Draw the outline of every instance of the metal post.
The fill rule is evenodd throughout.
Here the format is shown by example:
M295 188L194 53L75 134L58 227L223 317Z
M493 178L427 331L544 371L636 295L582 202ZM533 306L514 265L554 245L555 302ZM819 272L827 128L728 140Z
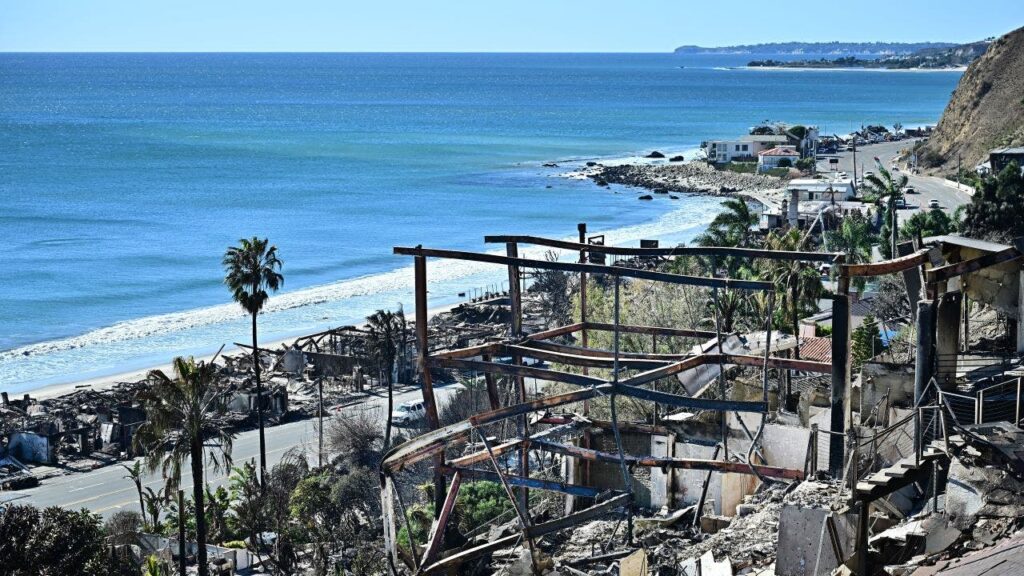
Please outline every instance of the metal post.
M716 285L713 289L713 301L715 316L715 325L719 372L719 392L721 400L727 400L726 385L724 371L720 311L719 304L718 289ZM720 430L724 454L724 458L728 460L728 434L726 412L720 410L719 415ZM715 277L717 272L717 259L712 256L712 277Z
M984 423L984 403L985 389L980 390L977 396L977 415L976 424L980 424Z
M508 265L509 290L511 313L511 337L513 341L518 341L522 336L522 308L520 270L517 265L512 264ZM525 478L529 476L529 445L525 443L520 450L520 475ZM519 403L527 401L525 383L523 376L515 376L513 379ZM518 418L518 433L521 438L526 438L529 434L527 418L525 413ZM523 485L518 491L521 506L524 510L529 511L528 496L528 489ZM509 258L518 258L518 253L517 243L509 241L506 245L506 253ZM522 365L522 356L515 352L512 356L512 363L517 366Z
M1015 426L1019 426L1020 422L1021 393L1022 383L1022 378L1018 377L1017 381L1016 390L1015 415L1015 420L1014 422Z
M580 322L584 324L580 335L582 348L588 348L588 332L586 328L587 316L587 272L580 271ZM591 464L589 460L579 463L582 485L590 485L590 469ZM586 244L587 227L586 223L579 223L577 227L578 231L578 240L580 244ZM581 443L584 448L591 448L591 434L589 428L583 431ZM583 401L582 410L584 418L590 415L590 399ZM581 249L579 255L579 263L584 264L588 262L588 254L585 249ZM582 367L582 373L587 376L589 372L587 367Z
M624 450L617 418L616 401L617 394L613 392L610 396L610 402L612 425L619 457L620 469L623 479L624 488L630 495L630 503L626 505L627 515L627 524L626 541L627 545L631 544L633 539L632 488L632 480L626 464ZM614 276L614 327L613 338L613 382L617 384L619 379L620 327L620 276Z
M696 506L693 523L694 527L700 527L700 520L706 500L707 493L713 472L709 470L702 485L701 493ZM711 460L717 460L719 453L721 449L721 445L716 445L715 450L712 456Z
M318 468L323 468L323 457L324 455L323 442L323 381L322 377L317 379L318 397L319 402L318 411L318 429L319 433L318 444ZM385 451L389 447L384 447Z
M429 356L428 327L427 281L426 256L414 256L415 296L415 323L418 352L422 383L421 390L424 402L426 420L430 430L436 430L439 426L439 420L428 360ZM441 469L444 462L444 457L443 453L433 455L433 474L435 519L441 513L444 504L445 486L445 479Z
M179 572L180 576L186 576L186 571L185 518L184 495L184 490L178 489L178 525L179 547Z
M810 474L812 477L816 475L818 467L818 436L819 438L818 424L811 424L811 450L810 459L811 457Z
M915 465L919 467L921 460L921 440L922 436L921 423L921 408L915 409L913 414L914 418L914 443Z

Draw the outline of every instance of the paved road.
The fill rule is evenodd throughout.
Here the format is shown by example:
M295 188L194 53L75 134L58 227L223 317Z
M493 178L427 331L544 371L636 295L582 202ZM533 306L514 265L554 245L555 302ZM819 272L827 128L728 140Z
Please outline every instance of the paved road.
M917 211L929 209L929 202L933 199L938 200L941 208L951 214L959 206L970 202L971 198L969 194L936 177L913 175L904 170L905 166L899 167L909 178L909 185L918 193L906 195L907 208L899 210L901 219L905 219ZM865 172L877 172L875 158L876 156L888 170L901 150L912 147L913 140L904 141L875 144L858 147L856 156L857 178L862 177ZM838 170L853 176L853 152L843 152L838 155ZM818 170L823 173L831 169L827 161L819 161Z
M134 484L125 477L125 469L115 465L83 473L74 473L46 480L39 487L17 491L0 491L0 502L13 501L43 507L56 505L74 509L86 508L107 518L120 509L139 510L138 496ZM292 448L303 449L312 463L316 461L317 438L315 418L268 428L266 433L268 467L277 462ZM258 432L248 431L238 435L234 441L233 458L236 465L248 460L258 458ZM374 396L365 403L344 409L375 408L386 409L387 397ZM460 386L450 385L435 389L439 404L443 404ZM144 486L157 490L163 486L163 479L157 474L145 476ZM420 391L415 390L396 394L395 403L420 399ZM227 475L224 471L214 474L211 470L206 482L215 486L226 483ZM192 483L190 476L181 483L187 494L191 494ZM189 470L186 462L184 470Z

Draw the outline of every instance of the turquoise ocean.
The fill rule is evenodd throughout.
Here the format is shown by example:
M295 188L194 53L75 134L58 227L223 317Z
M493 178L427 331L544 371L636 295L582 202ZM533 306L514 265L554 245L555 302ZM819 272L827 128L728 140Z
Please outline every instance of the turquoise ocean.
M751 70L740 68L750 57L647 54L0 54L0 257L5 271L0 300L0 389L19 394L50 384L116 373L168 362L176 354L210 354L223 344L247 340L247 321L221 282L223 250L243 236L264 235L280 248L286 282L261 319L261 339L269 341L355 322L379 307L412 306L411 261L391 253L393 245L414 245L486 251L483 235L510 233L573 237L579 221L618 244L649 238L688 242L715 215L719 201L698 196L639 202L631 191L560 177L584 161L638 156L655 149L692 155L703 139L737 136L763 120L818 124L825 133L846 133L866 123L917 125L936 122L960 76L958 72L812 71ZM493 266L430 261L430 305L452 304L460 292L502 283L504 271Z

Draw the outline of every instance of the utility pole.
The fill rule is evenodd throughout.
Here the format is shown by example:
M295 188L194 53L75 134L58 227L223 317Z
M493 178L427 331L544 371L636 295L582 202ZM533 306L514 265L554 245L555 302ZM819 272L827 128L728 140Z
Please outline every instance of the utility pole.
M318 418L319 421L318 426L319 435L318 452L318 468L322 468L324 452L323 443L324 434L323 427L323 378L317 378L318 399L319 403Z
M853 154L852 158L853 162L853 180L852 184L855 195L857 192L857 173L856 166L857 168L856 151L856 145L857 133L855 133L852 139L853 147Z

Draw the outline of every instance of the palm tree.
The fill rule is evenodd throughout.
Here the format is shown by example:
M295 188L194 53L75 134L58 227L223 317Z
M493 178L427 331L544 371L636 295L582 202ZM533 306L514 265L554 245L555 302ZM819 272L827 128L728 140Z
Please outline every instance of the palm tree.
M392 425L393 397L393 380L392 375L398 351L396 343L401 331L400 321L394 313L384 310L378 310L366 318L369 331L367 343L369 353L377 367L379 376L386 384L388 388L388 403L384 442L384 450L387 450L390 444Z
M882 198L888 198L888 209L891 220L890 238L884 240L889 243L890 257L894 257L897 253L898 235L898 220L896 208L898 203L904 196L904 189L908 183L908 178L904 173L896 177L883 166L880 160L876 156L875 161L878 173L866 176L867 185L865 187L868 193L865 197L873 197L875 203L879 204Z
M858 212L854 212L844 218L836 230L827 232L825 236L828 251L844 253L846 257L846 263L857 264L870 262L872 246L876 239L876 235L871 232L871 224L866 217ZM865 277L857 277L854 281L855 286L858 291L863 291L866 281Z
M143 493L142 480L143 464L142 460L136 460L131 467L125 464L121 464L121 467L125 469L128 474L123 477L129 479L133 482L138 493L141 513L144 525L146 524L147 512Z
M260 363L257 336L257 317L269 298L268 290L276 292L283 283L283 277L279 272L283 262L278 258L276 246L268 245L268 239L260 239L254 236L250 239L240 239L238 247L229 247L224 256L222 263L226 273L224 281L232 292L234 300L240 304L252 317L252 346L254 375L257 398L257 413L259 433L261 482L266 473L266 452L263 411L263 395L260 374Z
M820 274L817 270L800 261L771 261L769 272L790 314L791 325L794 336L799 336L799 315L801 309L816 308L818 299L824 291ZM791 229L779 235L770 234L766 240L766 248L773 250L798 251L803 243L798 229ZM799 358L799 348L794 352Z
M180 483L182 467L186 460L190 461L196 517L197 557L200 576L208 576L207 556L206 552L207 526L205 514L204 453L208 453L215 470L229 466L234 433L229 431L226 415L227 389L221 382L215 365L196 361L191 358L178 357L173 360L174 379L159 370L152 370L147 376L148 387L140 395L148 420L139 428L135 440L146 451L145 462L151 472L160 469L167 483L168 492L175 490Z
M154 492L152 488L145 487L144 503L145 509L151 519L151 529L155 531L159 531L159 520L161 512L166 501L165 493L163 487Z

